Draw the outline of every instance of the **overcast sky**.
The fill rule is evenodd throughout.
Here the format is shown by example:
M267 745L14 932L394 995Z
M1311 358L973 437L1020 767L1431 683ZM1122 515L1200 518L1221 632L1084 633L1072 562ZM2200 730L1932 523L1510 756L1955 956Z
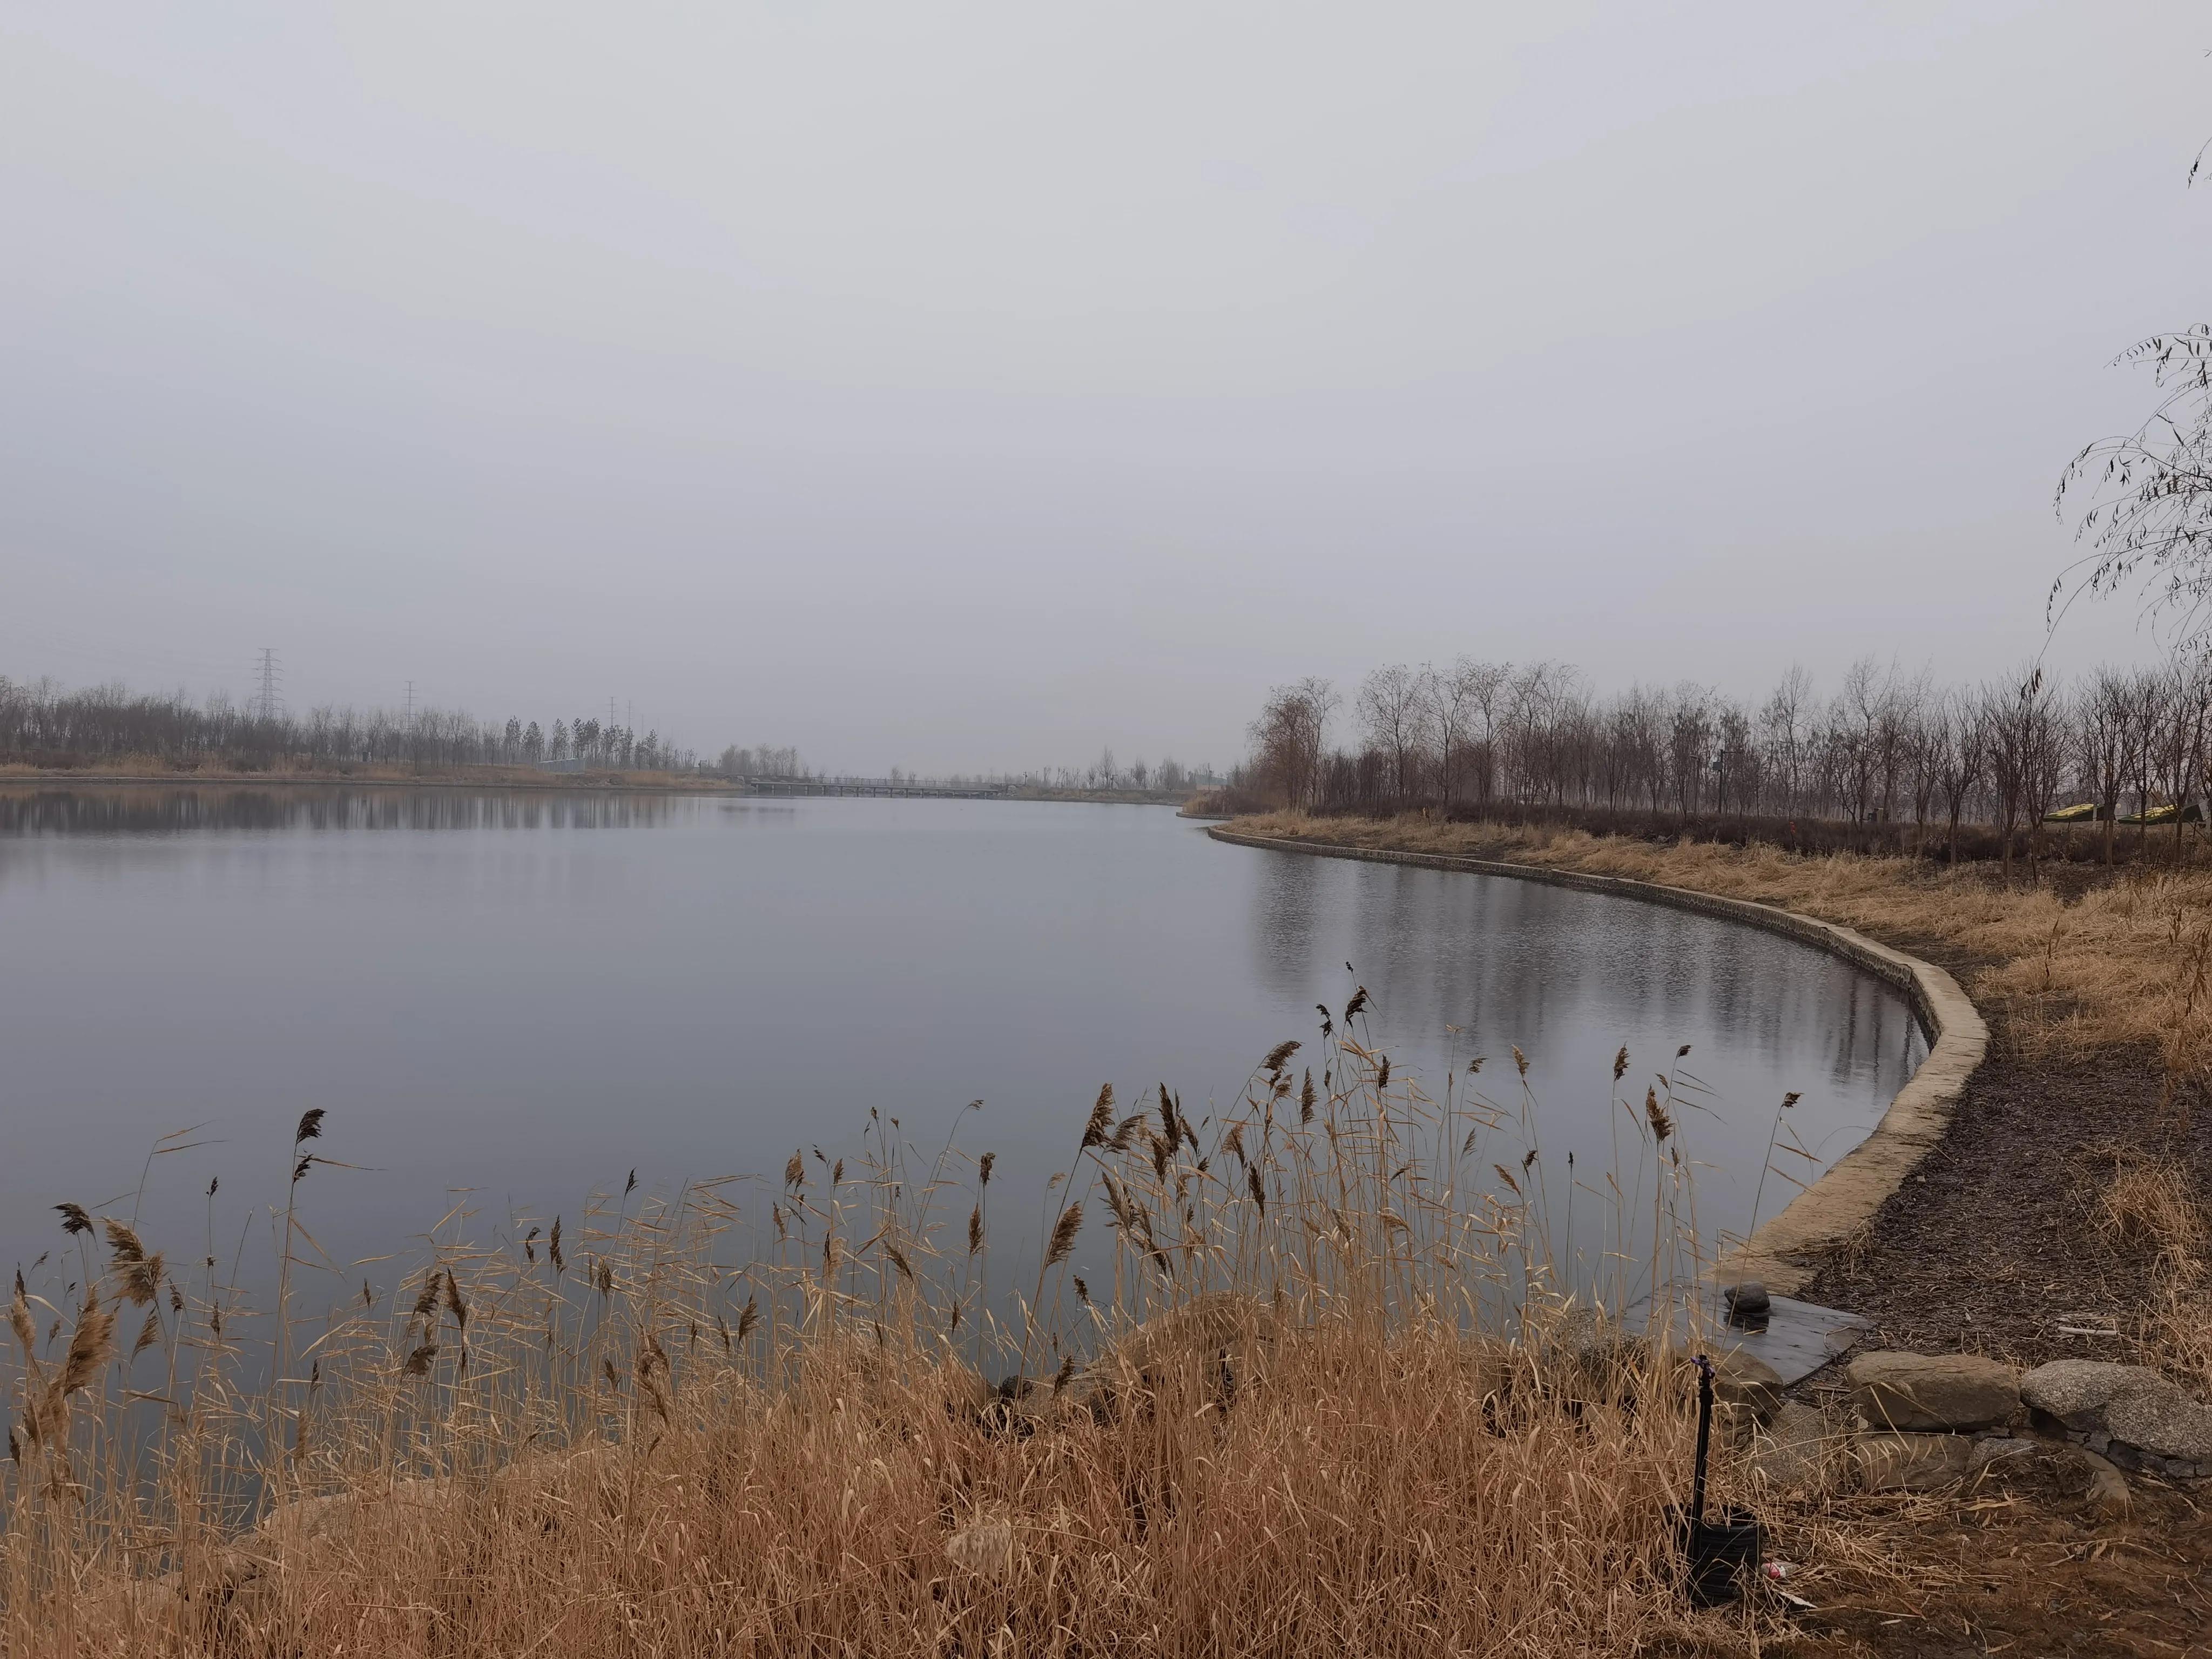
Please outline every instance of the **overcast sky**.
M2075 550L2050 495L2072 451L2146 412L2148 383L2107 361L2147 331L2212 319L2212 189L2183 181L2212 124L2212 14L2201 5L890 5L40 6L4 0L0 55L0 673L246 693L255 650L278 649L291 704L434 702L548 720L617 699L682 742L789 741L833 769L1016 767L1118 753L1228 763L1270 683L1459 654L1572 659L1601 688L1688 678L1752 695L1794 660L1829 684L1863 652L1976 678L2043 649L2045 590ZM2128 602L2074 612L2050 647L2061 667L2156 647Z

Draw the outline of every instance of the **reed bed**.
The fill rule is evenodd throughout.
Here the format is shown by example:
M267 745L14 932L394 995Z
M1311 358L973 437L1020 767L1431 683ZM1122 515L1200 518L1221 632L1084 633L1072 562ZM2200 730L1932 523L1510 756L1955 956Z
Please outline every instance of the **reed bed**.
M1777 1629L1769 1612L1687 1613L1675 1589L1669 1513L1687 1494L1692 1395L1667 1342L1634 1342L1553 1262L1540 1190L1516 1178L1522 1114L1453 1085L1434 1101L1366 1043L1360 996L1305 1055L1288 1042L1264 1059L1233 1109L1195 1121L1164 1085L1123 1108L1107 1090L1075 1117L1034 1249L994 1266L992 1158L915 1149L894 1120L874 1114L853 1165L797 1153L770 1191L711 1185L648 1203L626 1190L589 1217L524 1221L478 1244L456 1216L393 1292L306 1316L288 1279L259 1320L205 1267L188 1270L110 1218L66 1214L84 1286L68 1307L19 1282L12 1300L0 1641L9 1656L141 1655L1628 1653L1673 1638L1752 1650ZM1613 1179L1613 1300L1697 1264L1667 1234L1687 1207L1664 1109L1620 1100L1639 1175ZM308 1115L279 1237L302 1238L328 1124ZM1717 1492L1763 1502L1732 1453L1723 1452ZM1648 1218L1631 1219L1630 1178L1652 1193Z

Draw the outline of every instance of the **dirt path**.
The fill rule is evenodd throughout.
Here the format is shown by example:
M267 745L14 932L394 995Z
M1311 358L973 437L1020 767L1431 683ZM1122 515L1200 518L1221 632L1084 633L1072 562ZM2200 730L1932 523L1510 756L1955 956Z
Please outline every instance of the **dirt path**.
M1903 1188L1880 1208L1863 1243L1832 1260L1807 1286L1807 1297L1869 1316L1885 1345L1935 1352L1972 1348L2029 1365L2065 1357L2137 1360L2136 1338L2159 1294L2156 1250L2148 1242L2116 1231L2105 1217L2104 1194L2118 1166L2130 1158L2180 1158L2203 1190L2212 1190L2212 1112L2191 1109L2194 1101L2167 1102L2160 1058L2146 1044L2085 1055L2022 1056L2013 1041L2002 1001L1984 1005L1993 1037L1988 1056L1968 1084L1947 1133ZM1888 941L1967 976L1977 965L1936 942L1900 939ZM2059 1328L2108 1324L2124 1333L2118 1340L2069 1335Z

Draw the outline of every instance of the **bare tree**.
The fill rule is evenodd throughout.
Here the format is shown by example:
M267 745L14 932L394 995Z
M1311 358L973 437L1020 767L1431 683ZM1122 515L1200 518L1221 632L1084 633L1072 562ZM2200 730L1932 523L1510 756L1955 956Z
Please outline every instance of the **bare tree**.
M1382 666L1367 676L1357 695L1357 709L1369 742L1383 755L1388 767L1389 788L1395 804L1401 808L1417 787L1416 768L1423 740L1423 728L1428 706L1421 676L1403 664Z
M2193 657L2179 659L2165 671L2161 718L2152 736L2155 781L2174 811L2173 860L2178 866L2184 854L2184 818L2203 782L2209 699L2212 699L2212 684L2208 684L2204 663Z
M2038 671L2023 698L2025 726L2021 784L2023 812L2029 824L2029 879L2036 878L2045 840L2045 824L2053 806L2074 744L2069 730L2068 702Z
M2133 432L2090 443L2064 469L2054 502L2063 517L2071 497L2085 505L2075 533L2093 548L2087 571L2070 584L2075 592L2105 595L2148 580L2152 608L2179 613L2185 643L2202 644L2212 619L2205 608L2212 595L2212 324L2146 338L2113 361L2115 365L2148 366L2160 396L2148 417ZM2054 610L2070 583L2062 575L2051 592Z
M1319 804L1328 724L1340 701L1329 680L1310 676L1292 684L1274 688L1250 729L1256 769L1288 806L1301 808Z
M1990 726L1985 701L1969 691L1956 689L1944 697L1934 732L1937 755L1936 778L1948 814L1947 860L1956 866L1960 825L1967 800L1984 781L1990 757Z
M2108 866L2115 862L2117 828L2121 797L2135 766L2138 725L2131 678L2109 669L2100 669L2081 696L2076 723L2081 773L2094 795L2097 817L2102 823L2105 860Z
M1792 665L1760 708L1758 721L1759 739L1768 758L1768 774L1782 792L1778 805L1785 815L1796 812L1802 793L1803 777L1812 739L1814 689L1810 675L1801 665Z
M1448 672L1425 665L1421 676L1422 694L1425 702L1425 727L1431 746L1431 765L1439 798L1447 810L1456 802L1474 756L1474 734L1486 723L1483 710L1487 696L1494 696L1496 667L1462 658Z
M2001 866L2007 880L2011 874L2016 830L2024 817L2030 827L2030 872L2033 878L2041 846L2042 825L2062 772L2066 749L2057 716L2057 695L2039 665L2029 665L2014 681L1984 690L1984 701L1990 736L1990 769L1997 807Z

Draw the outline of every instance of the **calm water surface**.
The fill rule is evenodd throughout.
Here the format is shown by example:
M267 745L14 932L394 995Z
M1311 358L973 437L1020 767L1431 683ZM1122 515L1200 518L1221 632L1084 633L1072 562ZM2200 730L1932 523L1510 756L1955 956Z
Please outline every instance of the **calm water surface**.
M301 1190L307 1225L334 1261L410 1250L456 1204L472 1206L480 1237L517 1212L577 1214L589 1195L741 1173L776 1178L794 1146L851 1154L872 1105L933 1153L971 1099L960 1143L999 1153L1002 1190L1032 1210L1104 1081L1129 1109L1158 1080L1178 1089L1192 1115L1234 1100L1258 1056L1285 1037L1316 1045L1316 1007L1369 988L1376 1041L1436 1093L1452 1065L1489 1055L1478 1085L1511 1101L1510 1045L1528 1054L1549 1178L1563 1189L1565 1152L1601 1182L1613 1121L1611 1060L1626 1044L1634 1098L1686 1042L1703 1091L1683 1126L1706 1230L1745 1225L1780 1097L1801 1091L1790 1127L1826 1162L1856 1143L1926 1052L1899 995L1808 946L1706 917L1537 884L1226 847L1164 809L1050 804L275 789L0 793L0 1257L66 1270L53 1203L140 1211L153 1246L265 1261L294 1121L309 1106L329 1111L322 1152L359 1168L315 1170ZM198 1124L199 1146L155 1159L142 1200L135 1194L156 1136ZM1794 1190L1769 1177L1765 1214Z

